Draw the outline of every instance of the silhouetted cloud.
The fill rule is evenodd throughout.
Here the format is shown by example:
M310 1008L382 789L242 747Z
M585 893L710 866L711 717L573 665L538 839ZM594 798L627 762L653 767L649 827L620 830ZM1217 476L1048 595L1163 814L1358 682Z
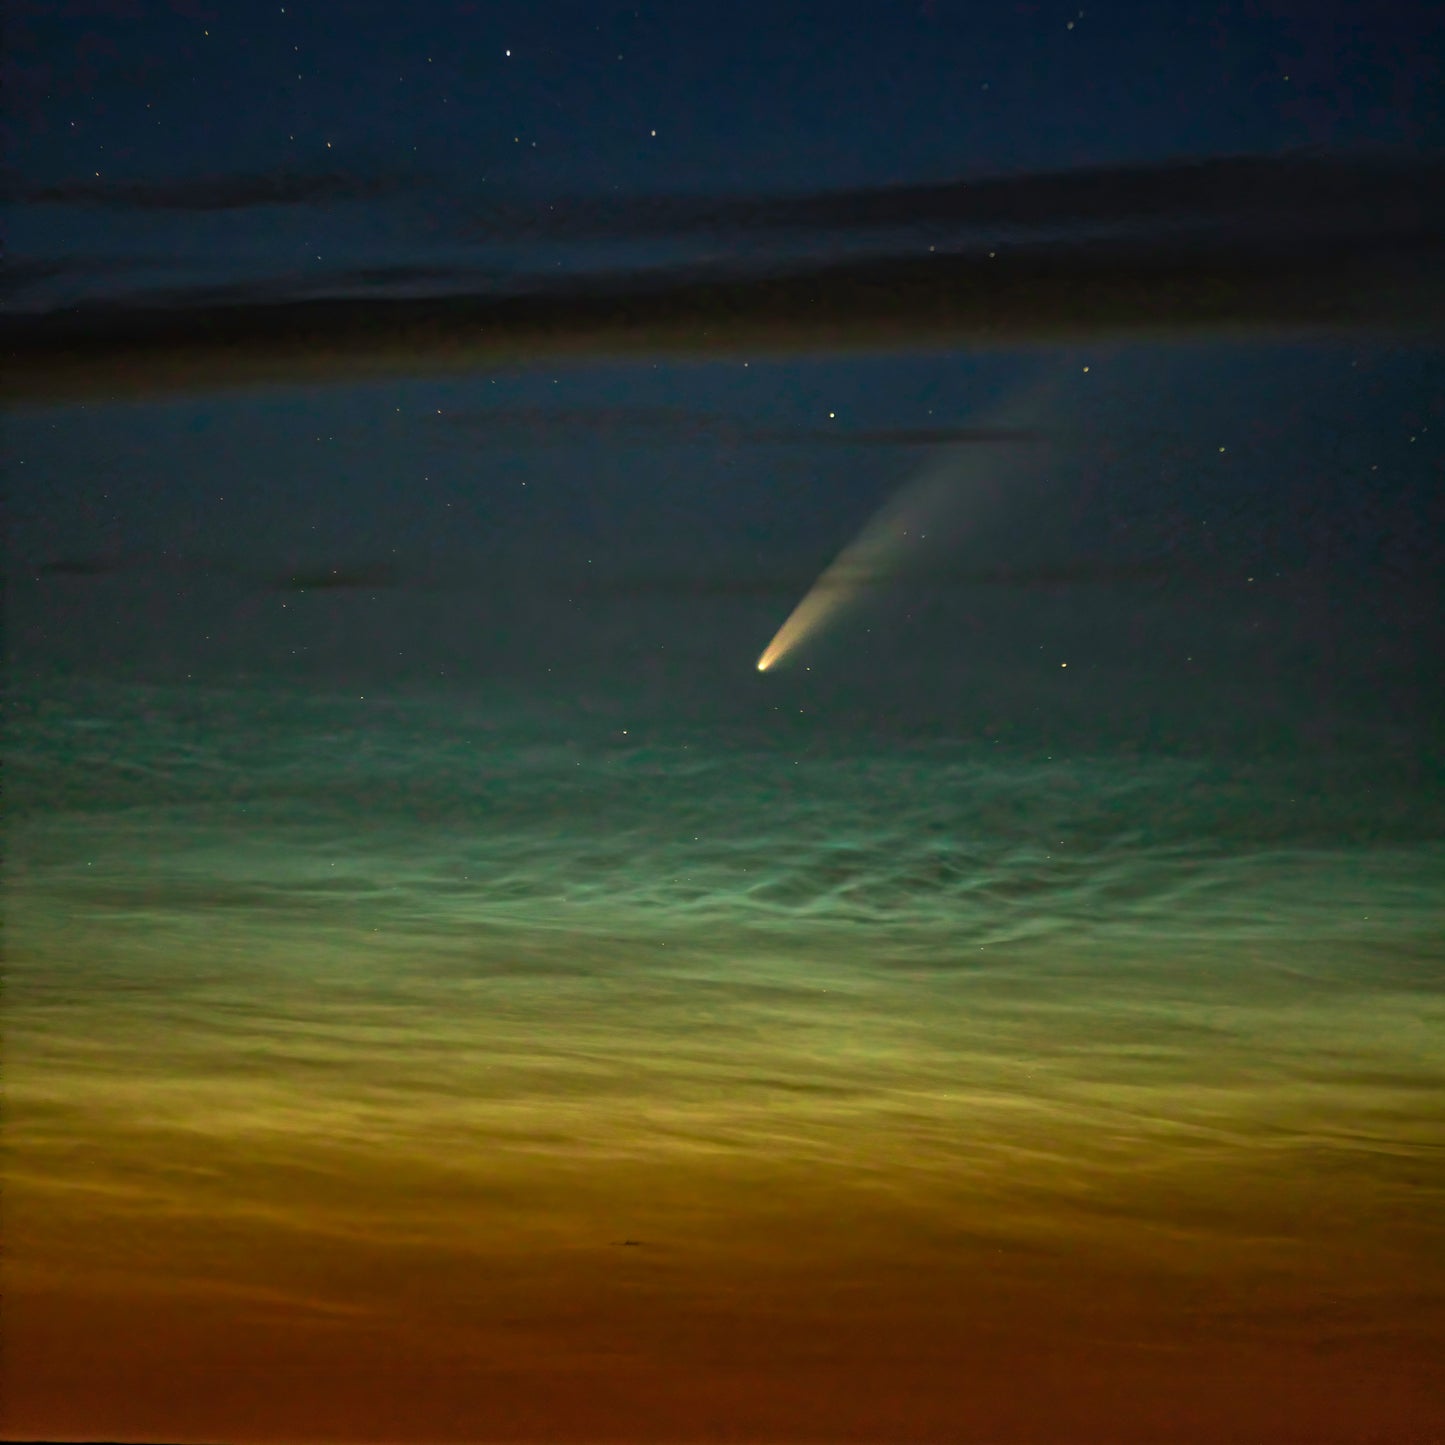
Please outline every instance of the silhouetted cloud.
M965 444L1036 443L1046 440L1046 433L1035 429L980 426L956 426L952 427L933 427L854 429L777 429L755 428L748 435L749 440L769 442L843 445L847 446L926 447Z
M78 556L53 559L42 563L34 569L37 576L45 578L72 578L87 579L108 577L138 570L138 565L131 559L109 556Z
M568 591L577 595L623 600L648 600L660 598L735 599L796 596L810 585L850 590L893 588L904 584L912 588L1013 588L1034 590L1082 587L1115 587L1180 582L1226 584L1245 583L1244 569L1201 568L1192 564L1167 561L1072 560L1041 564L943 568L922 566L877 569L847 568L819 584L798 571L785 574L727 573L661 573L569 582Z
M155 265L155 261L146 259L74 255L49 257L20 255L6 257L0 268L0 295L8 299L27 289L53 280L77 280L130 273Z
M100 581L122 576L227 577L264 590L295 592L363 590L378 590L418 582L423 575L419 568L409 577L393 563L371 560L338 564L299 565L286 568L269 566L261 560L211 554L184 554L168 552L133 551L70 555L49 559L27 570L39 580Z
M395 567L381 562L343 567L337 566L290 571L272 578L269 583L274 589L294 592L315 591L374 590L399 586L405 580Z
M931 446L974 443L988 444L1042 441L1043 433L1031 429L978 426L861 429L853 428L759 427L729 415L683 408L622 406L589 408L503 407L442 413L438 419L445 425L488 435L518 431L531 443L601 435L613 440L634 432L665 440L777 444L829 444L847 446Z
M1226 157L1130 166L1094 167L1065 172L984 177L938 183L838 190L804 195L710 196L598 196L531 201L517 196L491 199L459 229L472 239L547 238L615 238L696 234L734 235L764 232L856 232L913 227L1069 229L1087 225L1128 226L1144 223L1262 229L1290 236L1332 230L1438 235L1445 215L1445 159L1294 157Z
M389 287L443 282L453 284L501 283L512 274L499 268L427 263L391 263L364 265L329 273L324 283L333 288L350 285Z
M458 558L405 562L369 560L278 568L259 559L243 560L221 556L136 552L76 555L51 559L27 570L36 579L84 583L124 576L227 577L259 590L291 592L376 591L386 589L468 591L499 585L508 591L563 592L569 597L613 601L689 598L740 599L794 596L813 581L812 574L794 569L782 571L635 571L607 576L568 574L554 579L507 572L479 579L474 563ZM1110 559L1082 558L1039 563L962 566L918 565L846 569L821 585L884 589L905 585L912 588L1011 588L1028 590L1175 584L1262 587L1271 578L1261 566L1207 564L1187 559Z
M1187 197L1198 199L1219 226L1135 228L1113 238L1074 237L958 253L912 251L845 261L758 263L750 269L603 273L544 284L528 278L512 293L278 299L264 287L208 304L91 305L0 322L5 390L14 402L130 395L259 383L438 373L546 357L658 354L762 354L942 344L1003 345L1120 337L1383 328L1433 335L1445 326L1445 189L1440 160L1368 167L1362 163L1224 162L1134 171L1101 199L1085 200L1097 178L1022 177L976 184L1010 201L1014 213L1056 216L1086 206L1095 221L1149 209L1156 218L1182 215ZM1308 173L1334 198L1375 199L1349 219L1348 234L1332 221L1312 229L1301 180ZM860 215L865 193L800 200L791 205L833 217ZM874 198L891 217L927 212L914 187L912 213L893 191ZM1304 220L1265 198L1275 174L1279 196L1299 195ZM1239 181L1241 197L1229 202L1229 178Z
M11 199L20 202L150 210L202 212L233 210L261 206L324 204L390 196L414 188L416 178L382 173L278 171L201 176L159 181L113 179L90 177L39 185L16 185L11 187Z
M291 300L342 295L357 297L368 292L406 295L413 287L422 294L436 293L439 288L499 286L506 276L492 268L418 264L360 266L317 272L300 271L250 279L135 286L124 298L85 302L106 313L118 311L168 313L215 307L260 306ZM87 276L163 270L163 264L153 259L96 263L38 262L22 266L8 295L45 281L66 278L83 281Z

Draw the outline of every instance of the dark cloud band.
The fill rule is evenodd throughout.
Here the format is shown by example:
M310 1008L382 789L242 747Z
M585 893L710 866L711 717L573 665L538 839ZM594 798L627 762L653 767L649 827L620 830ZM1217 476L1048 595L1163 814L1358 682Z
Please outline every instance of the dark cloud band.
M1259 161L1242 200L1230 212L1217 174L1206 189L1220 227L1124 229L1117 235L946 253L912 252L844 261L763 265L723 274L690 269L593 275L510 293L465 289L426 297L365 294L290 300L264 285L215 301L95 305L9 318L0 329L4 386L13 403L130 396L241 385L437 374L535 359L660 354L762 355L845 349L876 350L934 345L1002 346L1127 337L1354 331L1374 327L1436 336L1445 325L1445 203L1427 189L1410 202L1411 186L1439 166L1393 167L1375 177L1376 205L1354 219L1350 233L1301 221L1281 232L1277 210L1260 222L1254 204L1268 163ZM1153 174L1160 210L1198 180L1197 166ZM1335 179L1334 194L1366 194L1365 182ZM1286 194L1297 169L1287 164L1279 171Z

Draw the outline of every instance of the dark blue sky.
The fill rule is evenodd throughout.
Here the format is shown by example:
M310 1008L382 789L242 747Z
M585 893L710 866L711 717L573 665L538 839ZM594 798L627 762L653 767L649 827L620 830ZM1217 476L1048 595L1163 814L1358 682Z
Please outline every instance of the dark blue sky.
M1438 90L1445 39L1430 6L1359 3L1192 4L1124 3L913 3L672 5L421 3L41 4L9 6L8 64L16 164L27 178L138 177L331 164L388 167L548 191L812 188L1191 155L1313 147L1429 146L1442 138Z
M478 267L481 279L577 262L556 250L479 243L497 210L586 195L769 194L1240 153L1275 154L1303 149L1430 151L1445 140L1439 96L1445 33L1428 6L1358 3L1197 4L913 1L909 3L673 5L422 3L134 3L17 1L7 8L6 80L12 176L21 202L10 211L11 283L28 307L112 291L285 275L315 279L363 266ZM232 193L137 204L137 184L251 178ZM270 205L256 178L300 175L311 204ZM582 265L667 259L669 251L589 249ZM36 203L61 187L70 203Z
M878 440L896 430L985 425L1008 396L1037 385L1030 420L1064 438L1058 466L1031 476L973 524L949 568L1018 570L1018 585L886 607L839 643L837 675L873 700L875 667L916 670L941 697L1046 699L987 707L1046 717L1062 700L1058 649L1072 636L1071 699L1095 666L1093 701L1111 718L1115 692L1146 677L1180 716L1285 685L1306 712L1345 691L1398 712L1432 677L1440 496L1439 350L1356 332L1309 339L1260 326L1213 349L1165 327L1141 349L1099 330L1056 350L1016 332L949 353L907 331L865 356L830 355L802 311L801 357L741 349L684 364L639 353L520 354L441 376L424 356L356 386L285 386L126 401L99 382L84 406L17 417L7 443L20 501L10 542L16 638L29 661L158 659L168 675L234 668L399 676L597 676L728 700L799 593L882 503L927 464L928 446ZM1445 32L1427 6L1103 3L585 6L578 4L17 4L9 20L11 303L26 311L127 296L174 304L184 326L207 287L245 304L330 288L363 302L408 285L483 291L552 272L662 261L825 256L887 186L1253 153L1436 154L1445 138L1438 100ZM1344 182L1323 211L1348 260L1354 224L1387 246L1397 232L1439 245L1439 207L1404 173ZM751 202L832 189L844 196L814 234L746 220ZM691 218L670 236L646 224L690 194L735 197L733 231ZM1291 246L1312 239L1311 170L1282 171ZM599 225L548 235L549 218L592 196L618 202ZM1213 223L1256 216L1254 198L1206 197ZM319 597L303 580L333 566L354 582ZM1394 682L1369 681L1370 658L1393 658ZM1057 191L1024 189L1022 205L1058 206ZM1266 599L1250 579L1263 566L1280 574ZM1167 202L1192 173L1172 170L1159 185ZM976 669L951 669L961 630ZM1169 568L1168 583L1140 581L1138 567ZM1081 591L1056 575L1095 568Z

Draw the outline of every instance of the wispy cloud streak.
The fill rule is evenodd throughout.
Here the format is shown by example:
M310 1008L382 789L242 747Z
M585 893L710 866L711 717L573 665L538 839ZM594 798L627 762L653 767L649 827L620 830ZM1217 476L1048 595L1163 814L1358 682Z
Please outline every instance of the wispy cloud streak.
M444 373L538 358L656 354L765 354L932 345L1004 346L1114 337L1348 332L1374 328L1433 335L1445 326L1445 190L1440 162L1316 165L1263 161L1159 168L1111 182L1097 174L985 181L946 190L948 206L982 215L1031 215L1061 221L1060 232L1024 244L931 251L917 247L858 259L605 272L553 281L521 278L510 289L423 296L378 295L357 277L355 293L302 299L280 297L267 285L208 304L97 304L9 318L0 330L1 378L13 402L45 403L242 385ZM859 234L871 206L891 220L933 216L944 203L924 193L888 192L790 200L791 212ZM196 208L293 194L273 177L263 185L191 186L184 204ZM342 182L314 177L297 190L316 198ZM1301 175L1322 188L1328 202L1307 202ZM1085 213L1095 230L1086 235L1064 223ZM163 187L148 202L170 203ZM1279 203L1298 193L1298 211Z

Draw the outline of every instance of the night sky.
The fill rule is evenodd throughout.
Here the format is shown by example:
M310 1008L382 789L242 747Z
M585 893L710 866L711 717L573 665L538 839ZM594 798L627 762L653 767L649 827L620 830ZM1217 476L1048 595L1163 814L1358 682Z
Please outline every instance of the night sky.
M4 382L6 720L4 1434L15 1439L210 1442L761 1439L1154 1441L1432 1439L1445 1429L1445 793L1444 789L1445 441L1445 28L1424 4L789 5L17 3L7 7Z

